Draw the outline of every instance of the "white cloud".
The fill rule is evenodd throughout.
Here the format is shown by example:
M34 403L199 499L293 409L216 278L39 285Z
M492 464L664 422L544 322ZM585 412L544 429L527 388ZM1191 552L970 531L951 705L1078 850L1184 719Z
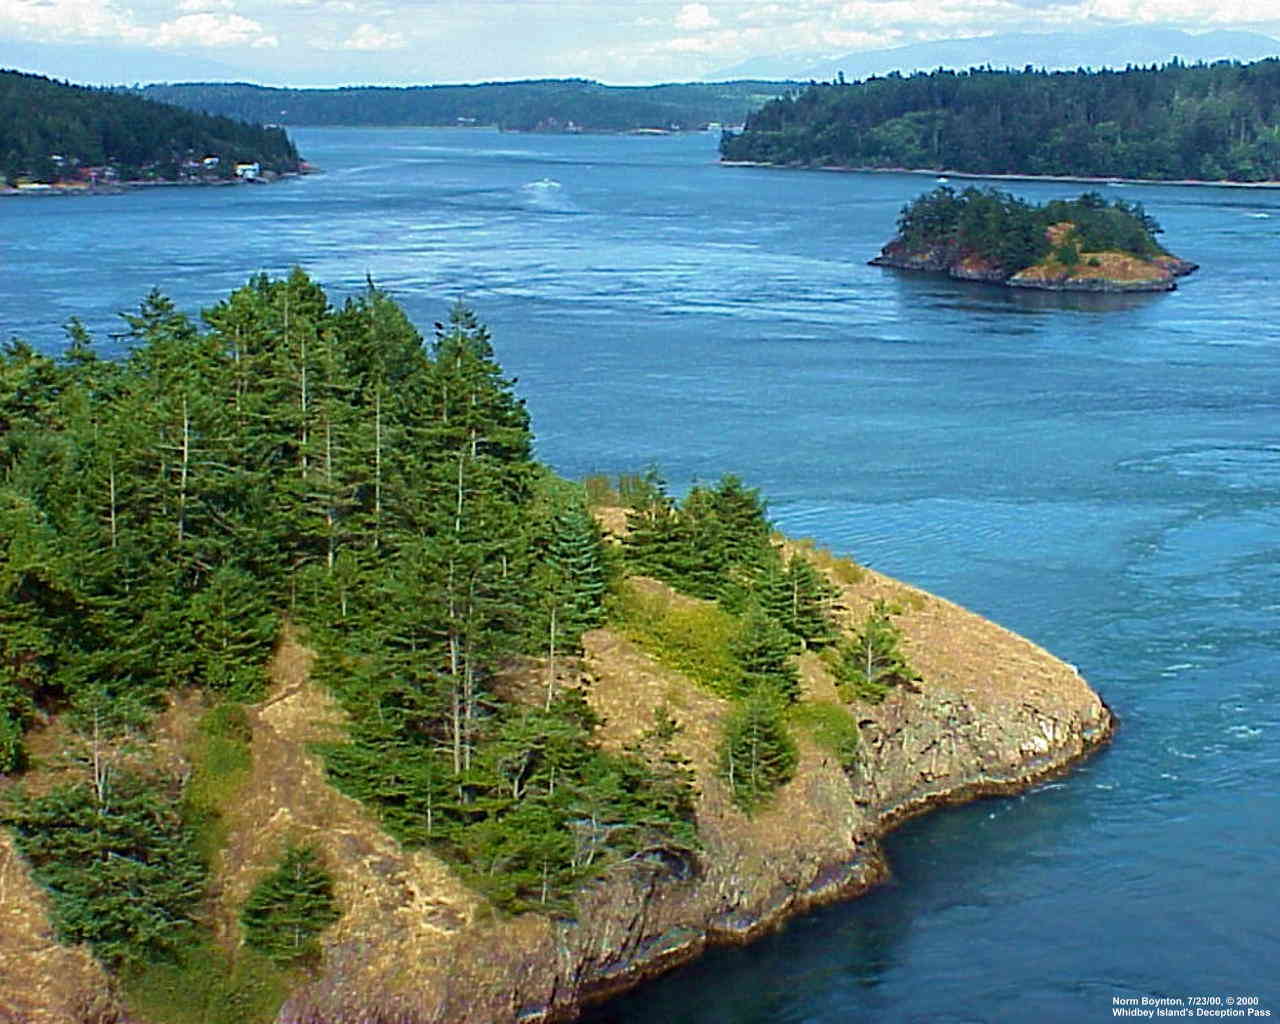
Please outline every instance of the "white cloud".
M386 31L368 23L362 23L344 40L334 48L368 52L398 50L406 48L408 44L403 34L395 31Z
M131 24L131 17L108 0L8 0L0 6L0 24L7 24L44 38L107 38L124 36Z
M260 22L235 14L223 15L205 12L184 15L172 21L162 23L154 28L135 30L135 38L148 45L164 48L195 46L219 48L245 46L253 48L278 47L279 41L277 37L266 32Z
M694 32L714 28L719 25L718 19L712 15L708 7L701 3L690 3L684 5L679 11L674 20L676 27L687 32Z
M234 0L182 0L177 6L178 11L195 13L219 10L224 11L232 11L235 6Z
M243 46L257 48L278 46L278 38L256 21L233 13L214 13L208 9L214 7L225 10L231 6L230 0L181 0L178 10L200 12L181 14L178 18L153 25L139 24L132 12L121 8L110 0L11 0L0 6L0 24L16 25L37 38L113 40L130 45L159 48L196 47L221 48Z
M1174 22L1192 26L1199 24L1244 24L1274 19L1280 16L1276 3L1260 0L1163 0L1158 4L1136 0L1087 0L1080 5L1082 16L1115 21L1149 24Z

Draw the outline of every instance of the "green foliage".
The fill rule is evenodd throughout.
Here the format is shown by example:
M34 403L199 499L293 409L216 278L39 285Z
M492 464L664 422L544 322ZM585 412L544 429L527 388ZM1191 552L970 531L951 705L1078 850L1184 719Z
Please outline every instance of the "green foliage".
M660 662L684 674L718 695L731 696L741 690L744 669L732 650L741 628L735 617L711 603L672 600L666 595L625 583L615 595L611 605L611 617L620 624L624 631Z
M237 793L249 776L252 765L251 730L245 707L237 703L223 702L210 709L201 720L190 755L191 771L183 796L182 816L195 833L196 847L208 863L222 846L225 835L222 816L233 804Z
M1066 222L1073 224L1071 235L1052 248L1053 255L1068 268L1077 266L1082 251L1116 250L1147 258L1163 253L1153 236L1162 229L1139 204L1130 204L1120 200L1111 205L1097 193L1085 193L1075 200L1054 200L1037 207L998 189L967 188L959 193L944 185L904 206L898 222L899 236L909 246L935 245L952 246L988 260L1010 275L1047 257L1052 250L1046 233L1049 226Z
M272 1024L289 992L289 977L270 958L244 946L232 955L205 936L201 940L184 943L172 958L131 965L122 977L125 1000L130 1010L141 1019L169 1024Z
M860 631L851 639L842 643L838 648L835 671L838 691L845 701L861 699L876 703L884 699L893 686L910 685L921 678L908 664L900 647L902 636L891 617L899 610L879 598L869 612Z
M193 910L202 892L205 869L175 807L153 781L119 771L106 791L98 792L88 784L61 786L40 797L18 791L3 809L1 821L13 829L20 850L31 866L36 880L50 892L55 927L62 943L87 942L106 963L116 965L162 957L181 946L190 933Z
M331 877L320 862L314 849L307 846L288 846L278 866L255 885L241 911L240 918L247 944L281 966L318 955L318 934L341 917L333 896Z
M785 86L772 82L685 83L638 87L615 87L580 79L402 87L346 87L339 89L280 89L252 85L219 83L148 85L142 95L165 102L257 123L273 123L286 111L290 125L436 125L481 124L522 131L558 131L574 127L591 131L626 131L640 128L687 130L704 129L708 123L740 124L754 107L780 94Z
M715 487L695 486L679 504L669 497L656 470L651 469L641 478L620 480L619 492L628 503L628 534L623 545L629 569L635 573L653 576L688 594L705 599L716 599L731 585L757 573L773 555L769 542L770 528L760 496L732 475L725 476Z
M351 743L322 747L330 776L341 789L378 809L388 830L411 846L428 844L454 863L468 881L503 910L569 911L573 892L582 881L626 859L684 860L696 846L688 779L660 757L652 763L644 756L619 757L600 750L590 737L596 721L580 695L569 690L545 708L511 709L486 721L476 754L464 773L453 774L448 756L417 730L422 720L412 710L383 703L375 718L367 713L353 730Z
M25 766L26 754L23 738L24 729L31 720L33 705L27 696L14 685L0 682L0 775L17 772Z
M1280 61L1274 58L1246 65L1225 62L1189 67L1176 61L1163 68L1130 68L1124 71L946 70L873 78L861 83L811 83L806 89L771 100L747 119L745 132L723 136L720 149L724 159L818 166L949 169L979 174L1054 175L1133 178L1262 181L1280 178Z
M258 162L262 167L277 171L296 170L300 159L283 129L261 127L273 118L263 118L255 124L187 110L122 92L77 87L34 75L5 70L0 73L0 153L7 154L3 174L11 181L27 175L46 182L75 178L77 169L111 165L127 177L177 177L184 164L191 164L190 175L232 177L236 162ZM208 168L202 162L209 156L219 157L216 167Z
M540 599L535 603L530 618L531 640L530 649L553 660L558 653L578 651L582 633L603 624L608 567L600 530L577 493L555 496L545 517L537 526L534 544L535 566L532 572L534 588Z
M807 732L818 745L837 759L842 768L849 769L855 764L858 753L860 734L857 721L847 708L830 701L806 701L794 705L789 712L790 721Z
M752 602L741 617L729 647L741 669L741 675L736 688L737 695L746 695L757 692L769 692L784 702L794 701L798 697L799 683L797 671L790 658L794 650L794 638L777 620L769 616L759 604Z
M535 463L528 412L496 360L489 333L468 308L455 305L427 344L395 305L374 287L337 309L300 269L280 279L257 275L194 322L156 291L125 317L130 354L121 364L97 360L84 328L69 324L69 352L58 362L15 342L0 350L0 746L7 771L21 763L20 730L40 715L68 707L81 733L74 753L91 771L92 816L79 789L49 811L38 801L21 805L23 820L66 814L91 867L79 876L32 831L32 858L48 864L46 885L66 891L63 934L89 939L121 963L159 954L172 937L143 913L151 896L127 895L138 923L107 922L106 883L89 893L74 888L99 877L133 885L110 837L121 813L137 831L144 804L116 786L124 740L171 689L196 685L221 703L205 716L193 747L191 779L173 837L160 826L175 816L168 800L150 810L159 834L135 836L138 848L175 843L169 882L193 893L182 857L213 859L223 840L221 818L251 770L249 723L237 701L259 696L270 651L287 613L320 648L316 672L350 713L348 740L322 748L333 782L374 809L389 831L410 845L431 845L500 907L564 910L581 881L629 858L684 865L695 841L687 779L653 751L622 758L599 749L587 705L573 692L556 695L552 670L543 708L529 709L502 697L496 677L530 649L554 661L600 621L611 565L579 490ZM135 888L153 892L175 922L182 916L143 855ZM713 498L727 509L736 499L731 488Z
M766 689L751 693L738 703L727 719L719 752L719 773L731 789L735 803L749 813L761 807L775 791L793 777L798 758L796 747L786 728L782 701Z

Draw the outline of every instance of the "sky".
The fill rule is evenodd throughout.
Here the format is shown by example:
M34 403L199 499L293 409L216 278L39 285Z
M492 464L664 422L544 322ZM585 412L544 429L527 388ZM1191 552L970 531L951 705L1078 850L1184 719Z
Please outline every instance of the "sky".
M169 0L0 0L0 67L15 67L87 84L190 80L246 80L272 85L419 84L547 77L586 77L617 85L692 80L752 57L796 54L830 57L927 41L1015 32L1045 32L1127 25L1172 27L1186 30L1239 29L1280 37L1280 0L763 0L673 2L641 0Z

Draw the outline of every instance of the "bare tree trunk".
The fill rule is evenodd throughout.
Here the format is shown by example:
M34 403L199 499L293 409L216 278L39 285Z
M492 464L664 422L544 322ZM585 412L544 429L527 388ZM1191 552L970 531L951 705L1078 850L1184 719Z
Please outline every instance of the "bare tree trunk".
M375 450L374 454L375 464L374 499L374 532L373 545L376 551L379 545L382 514L382 388L380 383L375 395Z
M190 435L190 420L188 399L185 394L182 399L182 428L180 481L178 501L177 528L177 539L180 544L183 540L185 533L185 519L187 504L187 486L189 474L191 440Z
M109 506L109 519L111 546L113 550L118 546L117 506L117 494L114 452L108 456L109 467L108 472Z
M553 700L556 675L556 644L557 606L553 604L551 610L549 632L549 661L547 679L547 688L545 704L545 710L549 711Z

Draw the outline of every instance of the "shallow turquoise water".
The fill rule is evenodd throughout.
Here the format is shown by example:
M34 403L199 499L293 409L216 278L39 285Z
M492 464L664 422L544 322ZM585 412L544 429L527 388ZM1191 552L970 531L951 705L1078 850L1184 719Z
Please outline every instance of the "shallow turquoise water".
M1022 294L867 268L904 202L933 182L916 176L779 172L715 167L713 137L537 137L480 130L298 130L300 148L327 173L270 188L175 190L117 197L0 201L0 332L55 348L62 320L76 312L105 340L126 309L157 284L187 310L215 301L253 272L302 265L338 298L375 278L427 329L459 297L490 323L500 357L530 402L542 456L567 475L632 470L656 460L676 489L732 470L766 492L778 525L947 596L1024 633L1079 667L1122 718L1115 745L1067 779L1017 799L984 802L910 824L889 843L896 881L865 899L821 912L746 951L720 952L601 1011L600 1022L1079 1021L1109 1018L1113 995L1257 995L1280 1015L1280 927L1276 921L1280 697L1280 338L1272 283L1280 229L1280 192L1134 187L1106 191L1141 201L1165 226L1168 246L1205 267L1173 294L1097 301ZM1036 200L1079 191L1048 183L1010 186Z

